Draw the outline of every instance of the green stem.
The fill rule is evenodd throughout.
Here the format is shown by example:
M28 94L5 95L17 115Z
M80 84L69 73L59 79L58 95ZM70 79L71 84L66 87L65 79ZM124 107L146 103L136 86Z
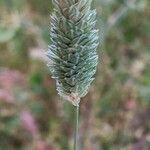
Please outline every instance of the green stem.
M79 106L76 106L76 125L75 130L74 143L74 150L78 150L78 133L79 119Z

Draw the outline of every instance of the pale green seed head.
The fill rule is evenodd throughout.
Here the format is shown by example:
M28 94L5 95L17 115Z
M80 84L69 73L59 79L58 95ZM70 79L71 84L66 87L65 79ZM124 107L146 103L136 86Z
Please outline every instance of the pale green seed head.
M96 11L90 9L91 3L92 0L52 0L55 7L54 11L51 17L51 33L50 31L51 39L51 44L48 49L47 56L49 57L49 61L48 66L51 72L52 76L56 81L57 89L59 95L65 99L73 103L73 105L78 106L80 101L80 98L85 96L89 89L91 83L94 79L94 77L96 70L98 60L98 56L96 51L98 44L98 30L95 29L96 19Z

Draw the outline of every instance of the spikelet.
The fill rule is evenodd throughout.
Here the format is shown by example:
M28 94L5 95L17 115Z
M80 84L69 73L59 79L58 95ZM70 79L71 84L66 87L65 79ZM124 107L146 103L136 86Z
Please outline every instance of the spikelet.
M96 10L91 10L91 4L92 0L53 0L54 7L54 11L51 17L51 27L50 31L51 39L51 44L48 50L47 55L49 59L48 66L53 77L56 81L57 89L59 95L64 99L70 101L73 105L78 106L80 101L80 98L85 96L89 89L91 83L94 79L95 74L98 61L98 56L96 51L98 44L98 30L95 29L96 19Z

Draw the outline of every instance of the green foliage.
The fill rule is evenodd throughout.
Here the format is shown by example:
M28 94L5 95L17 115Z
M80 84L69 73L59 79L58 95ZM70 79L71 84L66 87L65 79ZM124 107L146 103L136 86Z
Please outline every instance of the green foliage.
M98 45L98 30L95 30L96 16L96 10L90 10L91 0L77 1L68 0L64 2L65 1L59 0L54 0L55 9L53 14L51 18L51 42L52 42L50 46L47 54L49 58L49 62L48 65L51 72L53 78L56 79L57 88L59 95L73 103L73 105L78 105L80 98L85 96L87 93L90 85L93 80L96 69L98 57L96 53L96 49Z
M1 6L5 6L8 10L13 11L11 10L16 10L21 11L25 4L25 0L20 0L22 1L16 0L0 0L0 4Z
M6 30L5 28L5 30L3 29L0 30L0 43L3 43L9 41L14 37L16 33L16 29L11 29L13 28L9 29Z

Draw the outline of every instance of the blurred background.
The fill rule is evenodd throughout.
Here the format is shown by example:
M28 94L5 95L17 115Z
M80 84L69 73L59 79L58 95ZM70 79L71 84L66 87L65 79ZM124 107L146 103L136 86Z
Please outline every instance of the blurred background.
M80 107L80 124L79 141L80 150L150 150L150 63L150 8L150 0L93 0L92 7L97 9L97 28L100 29L100 45L98 49L99 57L99 63L96 78L91 87L89 92L86 97L82 99ZM49 28L50 26L50 15L53 8L51 0L0 0L0 150L69 150L73 149L73 140L75 109L69 102L62 101L57 94L55 85L55 81L51 79L49 71L46 65L47 59L44 54L50 42Z

